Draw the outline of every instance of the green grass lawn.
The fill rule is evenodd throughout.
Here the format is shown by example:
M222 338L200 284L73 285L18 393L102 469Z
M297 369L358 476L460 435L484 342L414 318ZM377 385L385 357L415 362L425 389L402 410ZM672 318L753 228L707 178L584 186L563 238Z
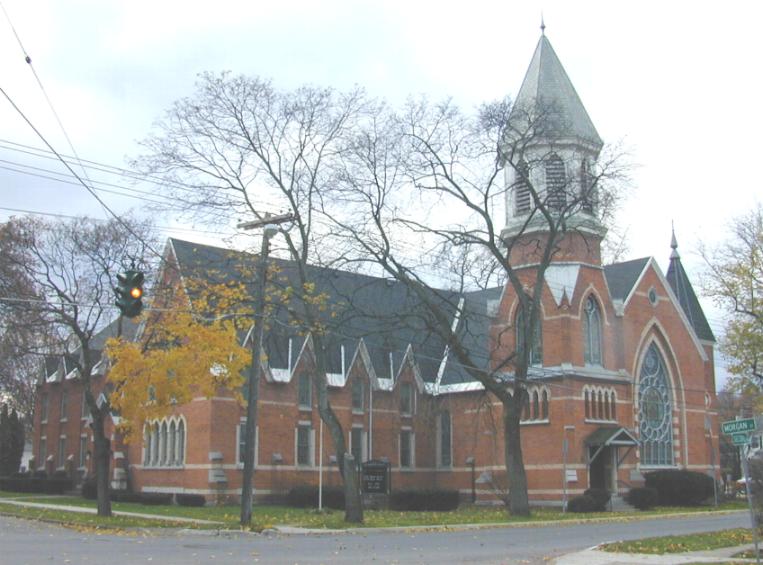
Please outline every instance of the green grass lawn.
M558 509L544 508L534 508L530 517L512 517L501 507L464 506L454 511L446 512L407 512L366 510L363 527L424 526L435 526L465 524L502 524L568 520L611 519L628 519L680 512L713 512L713 507L685 508L670 508L662 507L649 512L627 513L561 513ZM293 508L273 505L255 505L253 512L253 524L256 530L281 525L323 529L341 529L353 526L343 521L344 511ZM112 510L172 517L192 518L220 522L220 526L208 525L182 525L188 527L238 529L239 505L225 506L189 507L169 505L147 505L135 503L113 502ZM22 498L31 502L95 508L95 501L71 496L56 496L0 492L0 498ZM86 519L73 513L50 511L65 517L77 515L76 523L86 520L88 524L100 519L92 516ZM720 509L744 509L743 503L729 503ZM126 527L131 519L125 516L117 527ZM134 519L137 527L144 527L143 519ZM178 526L172 523L159 522L158 526ZM5 512L12 505L1 505L0 511Z
M667 554L711 550L748 544L753 542L751 530L739 528L720 531L678 536L670 536L647 538L632 541L611 543L600 546L601 550L612 552L654 554Z

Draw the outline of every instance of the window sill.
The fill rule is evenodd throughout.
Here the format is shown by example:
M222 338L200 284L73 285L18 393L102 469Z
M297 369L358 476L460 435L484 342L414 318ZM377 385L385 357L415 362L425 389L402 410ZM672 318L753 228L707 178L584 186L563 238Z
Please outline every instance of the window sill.
M522 426L529 425L545 425L550 423L550 419L540 419L538 420L528 420L520 421L520 425Z
M298 405L298 409L301 411L307 411L312 412L313 409L312 406Z
M147 465L145 464L141 466L145 470L177 470L184 469L184 465L169 465L165 466L161 465Z
M299 471L311 471L315 469L315 465L307 464L297 464L296 466L296 470Z
M584 422L588 423L601 424L617 424L618 422L617 420L613 419L601 419L585 418Z
M352 410L352 414L355 415L361 415L361 416L365 414L365 412L363 409L359 409L353 408Z
M63 418L59 420L59 422L64 423L68 422L68 418Z
M415 467L411 466L407 466L409 467L399 467L398 470L403 473L411 473L415 472Z

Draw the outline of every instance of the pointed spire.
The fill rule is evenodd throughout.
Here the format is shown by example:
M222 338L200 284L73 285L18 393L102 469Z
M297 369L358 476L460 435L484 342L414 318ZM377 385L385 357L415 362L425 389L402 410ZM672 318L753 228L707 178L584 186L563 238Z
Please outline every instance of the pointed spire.
M543 11L541 14L541 23L540 28L543 36L545 36L545 32L546 26L544 20Z
M561 136L577 138L601 147L602 142L572 83L552 47L545 33L545 22L542 16L541 23L542 33L521 86L515 100L513 115L522 122L526 122L528 115L553 113L555 122ZM519 124L518 129L523 132L524 127Z
M703 340L715 341L715 338L681 261L677 248L678 246L674 226L672 225L670 262L666 276L668 282L692 327L699 338Z
M671 222L671 227L672 233L670 246L672 250L670 257L671 261L678 259L680 259L680 255L677 251L678 244L677 243L673 222Z

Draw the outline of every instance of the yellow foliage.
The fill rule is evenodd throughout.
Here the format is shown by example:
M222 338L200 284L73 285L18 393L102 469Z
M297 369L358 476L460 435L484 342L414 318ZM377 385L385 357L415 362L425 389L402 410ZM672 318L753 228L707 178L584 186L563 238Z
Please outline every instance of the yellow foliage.
M118 339L109 339L106 349L112 365L108 378L116 386L109 401L122 417L121 428L127 439L137 430L141 430L145 421L167 415L175 404L185 404L197 396L212 397L221 387L235 393L239 402L244 402L238 391L244 382L243 372L251 361L251 352L240 345L237 330L246 328L252 324L251 312L247 313L245 288L239 284L203 288L193 293L193 312L179 304L150 322L141 342L129 342Z

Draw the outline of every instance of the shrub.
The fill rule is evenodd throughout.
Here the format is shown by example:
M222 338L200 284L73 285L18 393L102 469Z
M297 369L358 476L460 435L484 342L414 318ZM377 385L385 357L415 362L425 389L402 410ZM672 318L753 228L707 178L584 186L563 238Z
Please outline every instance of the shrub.
M459 494L457 490L441 489L417 489L413 490L407 490L395 491L391 493L389 500L390 509L394 510L413 511L447 511L456 509L459 505Z
M93 500L97 499L97 484L95 478L88 478L83 481L82 486L82 497L86 499Z
M583 496L589 496L596 502L597 506L596 511L605 511L610 500L611 496L610 492L605 489L597 488L590 488L583 492Z
M648 487L636 487L629 490L624 497L625 502L640 510L647 510L657 505L658 499L658 493L656 489Z
M141 504L152 505L168 505L172 503L172 493L140 493L138 500Z
M658 496L658 505L669 506L698 506L713 495L714 489L714 482L712 478L702 473L684 470L664 470L645 473L645 486L656 489Z
M568 503L567 510L571 512L579 513L586 512L595 512L599 511L600 505L592 496L584 494L571 499Z
M133 492L129 490L110 490L110 500L114 502L141 503L141 494Z
M176 494L176 500L178 505L182 506L195 507L201 507L206 504L206 500L203 495L195 494L181 494Z
M73 482L70 478L52 478L42 481L42 487L44 492L48 494L63 494L67 491L72 490L73 486Z
M302 485L291 488L286 499L289 506L301 508L312 507L318 507L318 490L317 486ZM339 487L323 487L322 503L324 507L343 510L345 506L344 491Z

